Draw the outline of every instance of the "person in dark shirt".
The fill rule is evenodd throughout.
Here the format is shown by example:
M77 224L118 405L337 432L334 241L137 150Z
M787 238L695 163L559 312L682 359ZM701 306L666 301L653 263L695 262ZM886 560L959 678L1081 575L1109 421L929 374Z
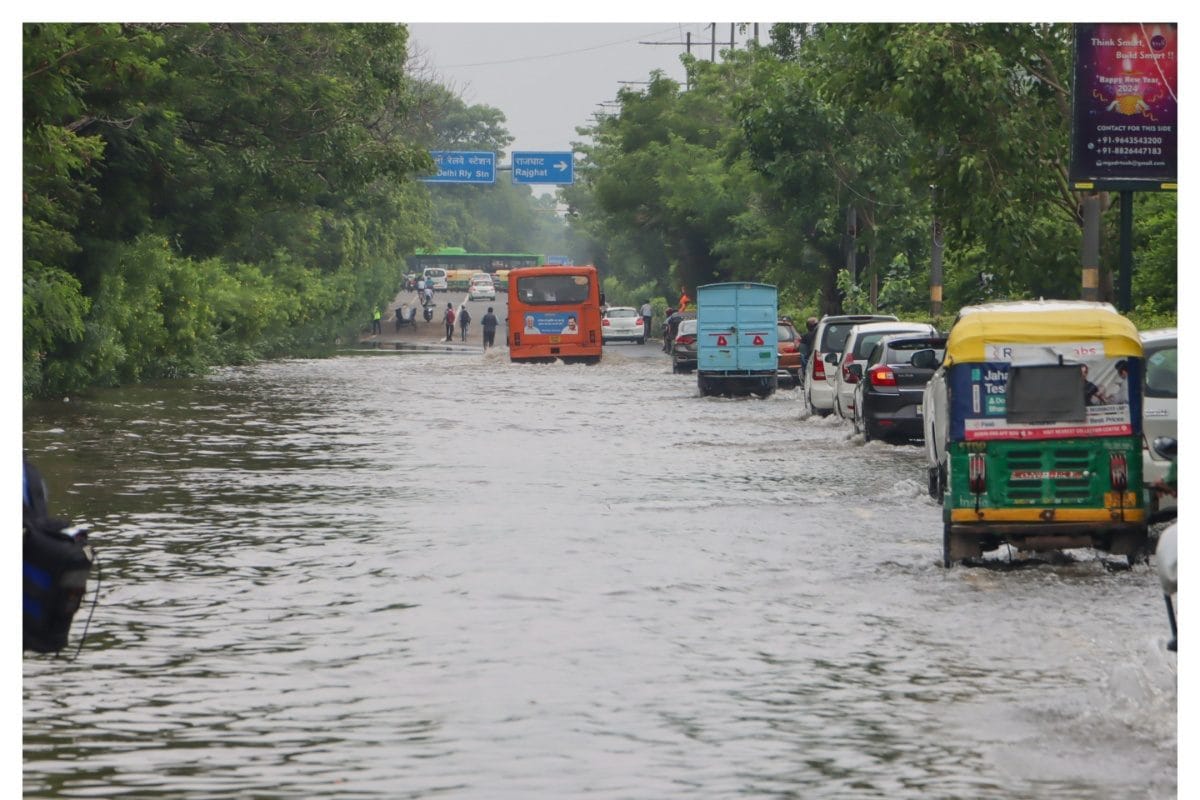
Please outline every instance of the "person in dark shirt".
M807 365L808 359L813 349L815 333L819 322L816 317L809 317L806 321L806 330L800 337L800 342L802 354L802 369Z
M481 326L483 333L483 343L484 349L494 346L495 334L498 324L498 320L493 311L493 307L488 307L486 314L481 318Z

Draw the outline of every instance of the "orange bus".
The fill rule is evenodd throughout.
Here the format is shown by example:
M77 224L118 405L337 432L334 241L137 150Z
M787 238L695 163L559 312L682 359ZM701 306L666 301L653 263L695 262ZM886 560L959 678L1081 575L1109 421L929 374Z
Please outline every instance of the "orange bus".
M604 303L595 266L548 266L511 269L508 275L508 326L507 341L511 361L549 361L560 359L566 362L599 363L602 353L601 320L600 306Z

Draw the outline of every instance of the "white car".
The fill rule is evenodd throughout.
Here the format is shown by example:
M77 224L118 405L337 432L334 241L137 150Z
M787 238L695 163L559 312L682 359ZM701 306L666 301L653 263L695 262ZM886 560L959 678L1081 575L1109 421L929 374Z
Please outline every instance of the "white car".
M612 306L605 311L601 321L602 343L606 344L611 341L634 341L644 345L646 338L646 333L642 317L637 309L632 307Z
M496 300L496 292L495 285L490 275L480 273L472 277L468 291L468 300L480 300L484 299L491 300Z
M428 267L423 269L423 277L426 281L426 285L431 287L435 291L448 291L448 276L445 269L432 267Z
M1177 438L1177 376L1178 372L1177 351L1177 328L1142 331L1140 335L1144 347L1143 440L1143 482L1147 487L1165 478L1171 462L1156 453L1152 445L1158 437ZM1149 507L1164 510L1176 506L1176 498L1166 495L1159 497L1155 506L1153 493L1147 493Z
M836 315L822 318L814 332L810 352L807 356L802 399L808 414L828 415L833 408L834 376L837 370L827 363L826 358L832 353L840 353L852 327L857 324L879 321L895 321L897 317L890 315Z
M881 321L855 324L847 335L841 352L826 358L827 369L833 371L833 410L840 418L850 421L854 419L855 385L861 380L863 367L872 350L884 336L892 334L904 334L922 336L937 336L937 330L933 325L926 323L913 323L894 321Z

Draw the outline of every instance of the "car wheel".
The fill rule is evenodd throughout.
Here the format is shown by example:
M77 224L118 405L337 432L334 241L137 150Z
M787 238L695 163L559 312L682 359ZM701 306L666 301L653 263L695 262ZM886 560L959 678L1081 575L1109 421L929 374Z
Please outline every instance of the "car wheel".
M939 487L939 475L937 467L930 467L927 469L928 477L928 493L931 499L939 499L938 489Z
M639 344L643 345L647 342L646 341L645 337L640 337L638 341Z
M943 524L943 553L942 560L944 569L952 566L951 553L951 539L952 535L950 522L946 521Z
M862 431L864 439L864 443L872 441L877 438L872 433L869 421L864 417L862 424Z

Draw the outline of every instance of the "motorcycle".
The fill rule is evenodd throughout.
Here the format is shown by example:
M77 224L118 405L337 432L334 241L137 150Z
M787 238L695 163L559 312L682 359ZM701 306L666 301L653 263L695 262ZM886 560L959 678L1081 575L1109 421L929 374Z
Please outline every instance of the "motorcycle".
M422 303L423 307L423 317L426 322L432 321L434 314L434 303L429 297L424 298Z

